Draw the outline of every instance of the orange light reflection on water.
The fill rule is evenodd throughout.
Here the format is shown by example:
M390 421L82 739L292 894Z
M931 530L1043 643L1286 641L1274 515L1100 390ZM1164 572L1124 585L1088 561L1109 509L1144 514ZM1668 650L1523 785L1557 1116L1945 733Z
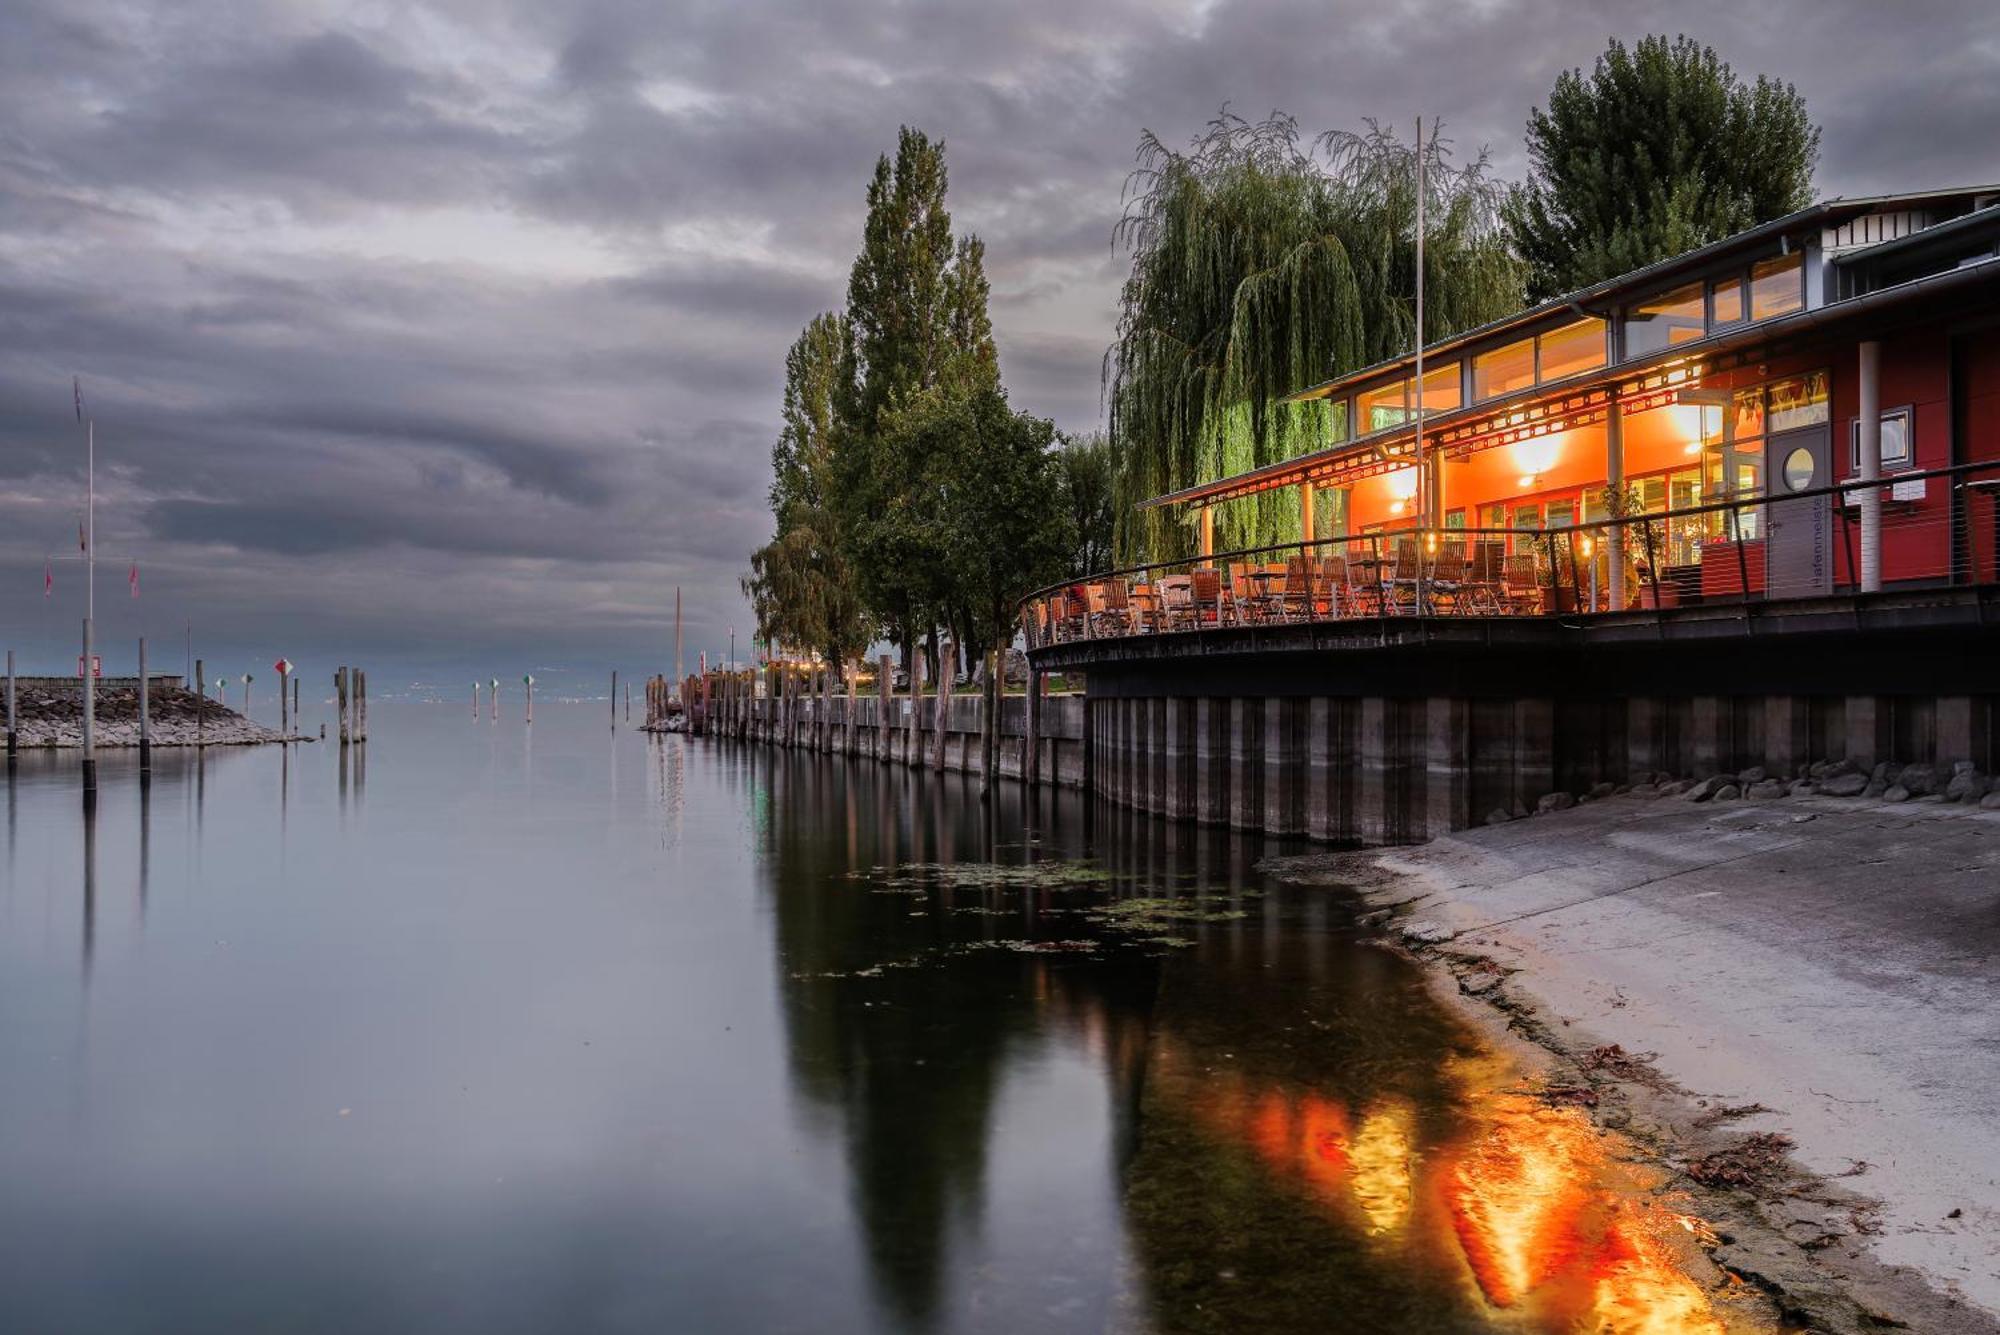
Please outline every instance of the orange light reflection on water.
M1704 1226L1641 1199L1630 1170L1616 1163L1610 1139L1576 1109L1547 1107L1524 1093L1485 1093L1471 1096L1476 1128L1463 1144L1422 1147L1415 1110L1408 1102L1382 1099L1357 1112L1339 1099L1279 1082L1260 1082L1239 1071L1198 1071L1181 1050L1156 1050L1155 1077L1213 1138L1249 1149L1274 1177L1304 1185L1326 1208L1373 1235L1387 1236L1419 1220L1419 1202L1440 1202L1478 1292L1495 1308L1519 1310L1531 1329L1587 1329L1599 1335L1717 1335L1750 1327L1724 1324L1705 1289L1686 1272Z

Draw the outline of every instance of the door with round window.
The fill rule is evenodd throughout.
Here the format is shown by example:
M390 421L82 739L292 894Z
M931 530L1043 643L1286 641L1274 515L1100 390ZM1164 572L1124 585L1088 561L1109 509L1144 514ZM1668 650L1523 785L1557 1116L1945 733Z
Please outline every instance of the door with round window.
M1831 451L1829 431L1823 424L1771 434L1766 443L1766 476L1771 479L1766 548L1766 591L1771 597L1799 597L1832 592L1834 579L1832 510L1828 495L1798 495L1827 487L1831 481Z

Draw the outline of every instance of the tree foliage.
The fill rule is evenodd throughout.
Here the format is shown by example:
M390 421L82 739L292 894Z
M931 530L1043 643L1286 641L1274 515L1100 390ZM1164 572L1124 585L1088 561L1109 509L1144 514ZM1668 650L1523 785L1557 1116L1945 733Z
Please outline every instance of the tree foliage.
M752 569L742 584L757 616L760 639L812 649L838 662L864 649L872 631L860 599L832 503L839 404L844 400L849 326L845 316L831 312L811 320L787 354L780 436L773 449L773 481L770 498L777 531L772 541L752 555Z
M947 207L944 145L906 126L893 156L879 159L869 186L862 246L851 270L846 312L815 318L790 351L771 499L778 534L753 557L745 585L766 635L841 660L858 653L879 632L908 647L949 625L962 643L989 644L1011 636L1015 598L1060 573L1069 544L1068 515L1048 422L1011 411L1004 397L990 317L984 243L975 235L954 236Z
M1133 508L1150 496L1321 448L1341 426L1321 404L1282 405L1282 395L1406 350L1414 339L1416 148L1373 122L1361 133L1332 132L1304 145L1295 119L1280 114L1252 123L1224 111L1186 151L1172 150L1149 132L1142 136L1117 240L1133 254L1114 345L1106 356L1121 558L1163 559L1187 553L1193 543L1186 519ZM1426 136L1425 334L1433 339L1511 312L1522 302L1522 269L1507 249L1497 218L1501 195L1483 154L1457 167L1448 140ZM1218 512L1217 541L1234 547L1297 537L1296 500L1275 492L1233 503Z
M1685 37L1647 36L1630 49L1614 39L1588 76L1576 68L1559 75L1545 108L1534 109L1526 126L1531 177L1511 191L1502 211L1514 246L1530 267L1529 295L1543 300L1690 250L1808 205L1820 136L1794 86L1763 76L1745 84L1711 48Z
M1100 432L1064 440L1055 457L1070 547L1066 573L1075 579L1104 570L1114 565L1116 516L1112 454L1108 438Z
M955 607L953 621L968 645L996 646L1011 639L1016 623L1016 602L1026 591L1062 576L1073 540L1052 448L1055 436L1052 422L1012 410L997 384L969 389L941 387L892 412L886 426L901 453L927 461L916 500L934 526L940 562L937 575Z

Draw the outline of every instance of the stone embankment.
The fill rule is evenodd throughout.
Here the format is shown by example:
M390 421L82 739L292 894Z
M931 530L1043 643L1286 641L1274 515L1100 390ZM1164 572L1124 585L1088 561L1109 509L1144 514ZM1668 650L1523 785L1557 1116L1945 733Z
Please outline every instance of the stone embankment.
M1770 1291L1810 1330L1918 1329L1933 1334L2000 1331L2000 1029L2000 792L1978 768L1833 763L1778 777L1754 769L1692 781L1642 773L1629 784L1544 797L1537 816L1496 811L1491 824L1413 846L1272 860L1266 867L1285 880L1342 887L1361 898L1360 916L1447 971L1469 1013L1528 1037L1552 1054L1561 1090L1604 1122L1646 1142L1719 1224L1713 1255L1728 1271Z
M152 743L157 746L192 746L199 740L210 745L246 745L286 740L277 730L257 724L212 699L201 704L195 693L178 687L154 686L149 704ZM23 748L82 746L82 699L79 691L23 688L16 693L18 744ZM136 747L139 741L137 691L130 688L100 692L95 702L96 744L101 747ZM198 729L197 705L202 711Z
M1771 774L1762 766L1697 779L1677 779L1666 773L1638 773L1625 784L1600 783L1581 796L1561 791L1543 794L1534 811L1495 809L1486 816L1486 825L1497 825L1532 814L1544 815L1596 799L1631 794L1643 797L1678 796L1694 802L1777 799L1822 794L1833 797L1878 799L1892 803L1929 799L1977 805L1988 810L2000 809L2000 779L1983 773L1972 761L1958 761L1949 767L1920 763L1881 762L1868 769L1843 760L1801 765L1789 776Z

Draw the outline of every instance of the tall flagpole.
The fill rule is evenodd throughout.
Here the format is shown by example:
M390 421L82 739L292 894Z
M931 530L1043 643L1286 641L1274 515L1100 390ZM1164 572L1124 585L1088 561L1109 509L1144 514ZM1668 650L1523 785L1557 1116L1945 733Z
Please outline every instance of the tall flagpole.
M1418 512L1419 528L1417 605L1420 614L1424 605L1424 563L1427 545L1434 540L1430 532L1435 520L1432 511L1433 490L1427 466L1424 432L1424 269L1426 164L1421 115L1416 121L1415 208L1415 309L1414 412L1416 436L1415 452L1420 500Z
M94 800L96 785L94 749L94 707L95 703L94 652L94 576L95 554L94 529L94 419L87 419L87 500L85 528L86 586L86 615L83 625L82 689L83 693L83 783L87 801ZM77 397L80 410L81 406L79 386Z

